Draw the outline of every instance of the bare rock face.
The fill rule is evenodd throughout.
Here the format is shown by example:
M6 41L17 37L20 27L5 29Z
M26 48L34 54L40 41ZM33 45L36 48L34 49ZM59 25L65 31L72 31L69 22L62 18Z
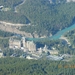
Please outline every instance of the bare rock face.
M75 0L49 0L51 4L52 2L53 4L56 3L66 3L71 2L75 2Z
M67 2L72 2L70 1L75 2L75 0L67 0Z

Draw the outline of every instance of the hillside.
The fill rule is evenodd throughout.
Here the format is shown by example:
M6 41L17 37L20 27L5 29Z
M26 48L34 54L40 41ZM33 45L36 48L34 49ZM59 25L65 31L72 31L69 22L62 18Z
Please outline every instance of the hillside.
M0 75L74 75L75 73L75 0L0 0Z
M14 12L15 7L23 2L23 0L0 0L0 20L3 21L15 23L18 23L25 24L30 22L25 15Z
M54 34L58 32L58 31L67 27L68 27L74 23L75 19L74 20L75 14L75 9L74 11L75 5L75 3L73 2L66 3L54 4L50 4L49 0L26 0L26 2L24 4L17 8L18 13L23 14L31 21L32 25L35 25L33 26L26 27L26 26L21 29L22 30L29 32L33 32L31 33L36 32L40 35L43 34L43 35L46 34L48 36L51 34L49 33Z
M74 0L62 0L64 1L60 0L24 0L25 1L21 0L17 0L19 1L13 0L1 0L0 3L1 7L2 6L4 7L0 9L0 18L1 16L0 20L3 21L15 23L27 24L30 23L30 25L28 26L22 26L21 31L29 32L30 33L34 36L36 34L38 34L40 36L44 35L47 36L53 35L57 33L58 31L70 26L75 23L75 5ZM52 3L50 2L52 1ZM15 12L16 11L18 12Z

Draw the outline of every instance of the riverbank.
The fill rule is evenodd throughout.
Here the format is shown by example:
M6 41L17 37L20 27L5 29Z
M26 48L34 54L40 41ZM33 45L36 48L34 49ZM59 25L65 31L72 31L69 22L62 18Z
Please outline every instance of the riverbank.
M32 37L31 33L28 33L24 31L21 31L18 29L22 28L20 27L24 25L22 24L16 24L3 21L0 21L0 30L13 33L20 34L27 37Z
M60 39L65 40L67 43L68 44L70 45L71 44L67 38L68 37L61 36Z

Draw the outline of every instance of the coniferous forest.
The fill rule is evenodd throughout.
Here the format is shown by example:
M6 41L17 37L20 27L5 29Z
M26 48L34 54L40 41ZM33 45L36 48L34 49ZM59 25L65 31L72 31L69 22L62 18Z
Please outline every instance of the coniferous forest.
M75 24L75 2L70 2L66 3L66 0L60 0L60 2L59 4L59 0L54 0L55 2L50 4L49 0L26 0L24 4L23 1L24 0L0 0L0 6L4 6L1 8L0 9L0 21L10 22L12 23L29 24L28 26L22 26L20 30L22 31L29 32L32 34L35 33L39 35L39 36L43 35L50 36L50 34L54 35L55 34L59 31L66 28L71 26L71 25ZM24 58L14 57L9 57L14 53L14 51L12 49L8 49L9 45L9 38L15 34L8 32L7 32L0 30L0 47L3 51L3 53L5 56L6 57L0 58L0 75L75 75L75 56L72 59L70 58L71 61L65 61L59 60L61 61L55 61L49 60L45 57L42 57L42 59L36 60L28 60ZM61 39L55 40L49 40L45 39L40 41L34 41L36 44L37 48L44 47L45 43L49 48L50 49L52 49L52 47L57 48L55 49L59 50L60 54L67 54L67 53L71 55L75 55L75 34L75 30L73 30L68 32L63 35L64 36L68 39L71 45L68 44L64 41L66 40L59 40ZM22 55L22 51L18 50L17 52L16 50L15 53L18 53L18 56ZM23 3L22 5L20 4ZM14 11L16 10L17 12Z
M67 0L60 1L60 3L58 3L58 0L56 0L56 2L52 4L50 4L49 0L26 0L24 4L23 2L23 4L19 6L19 4L20 4L24 1L20 0L10 0L12 1L8 0L1 0L0 3L0 5L3 5L5 9L6 8L10 9L7 11L0 11L0 18L1 16L0 20L5 21L17 23L21 23L25 24L30 23L32 24L29 26L24 26L20 29L23 31L30 32L32 33L36 31L38 33L36 34L43 35L44 35L44 33L48 36L51 34L49 33L54 34L58 32L58 31L70 26L75 23L75 12L74 7L75 9L75 3L73 2L66 3L65 1ZM18 12L14 12L15 10L15 6L16 8L16 11ZM16 7L17 5L19 7Z
M75 61L70 62L58 61L53 61L42 59L44 60L29 60L25 59L21 58L23 59L19 58L11 58L7 57L9 58L1 58L0 61L0 75L74 75L75 73L74 69L75 71Z

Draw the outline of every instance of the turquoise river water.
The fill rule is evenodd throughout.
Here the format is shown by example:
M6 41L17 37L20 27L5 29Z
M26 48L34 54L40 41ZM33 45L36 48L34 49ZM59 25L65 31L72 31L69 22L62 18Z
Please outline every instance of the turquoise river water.
M42 39L52 40L56 40L60 38L62 36L67 32L72 30L75 29L75 24L73 24L73 25L69 27L59 31L54 35L50 37L44 38L27 38L27 40L33 41L44 40Z

